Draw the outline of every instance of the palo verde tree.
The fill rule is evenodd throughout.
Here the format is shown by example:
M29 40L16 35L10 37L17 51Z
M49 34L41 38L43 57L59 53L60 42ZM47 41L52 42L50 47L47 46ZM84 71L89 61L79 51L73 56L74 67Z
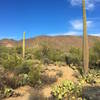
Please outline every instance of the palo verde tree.
M85 0L82 0L83 14L83 62L84 70L85 74L88 73L89 59L89 53L88 40L87 29L86 16L86 11L85 4Z
M25 31L23 34L23 60L25 57Z

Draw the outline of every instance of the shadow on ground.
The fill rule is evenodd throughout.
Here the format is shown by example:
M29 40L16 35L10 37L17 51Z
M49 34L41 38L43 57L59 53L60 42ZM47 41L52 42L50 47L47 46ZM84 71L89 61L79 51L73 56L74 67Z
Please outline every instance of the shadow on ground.
M87 86L83 88L82 96L86 98L88 100L100 100L100 86Z
M46 97L42 94L44 93L41 93L41 89L38 90L37 88L36 91L32 92L30 90L27 92L30 92L30 95L28 100L56 100L52 97Z

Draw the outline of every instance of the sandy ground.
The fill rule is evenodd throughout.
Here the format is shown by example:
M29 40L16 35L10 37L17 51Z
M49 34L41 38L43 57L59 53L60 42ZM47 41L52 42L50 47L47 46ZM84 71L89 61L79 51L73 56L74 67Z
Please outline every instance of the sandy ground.
M60 84L63 80L69 79L67 80L77 81L77 80L74 75L74 71L70 68L67 66L63 66L59 67L57 66L51 65L46 67L44 73L46 77L47 75L47 81L45 76L44 78L45 80L48 84L46 84L43 88L39 89L35 89L29 86L24 86L19 88L15 90L16 92L21 94L21 96L17 97L11 97L3 100L50 100L46 98L50 98L51 96L51 87L54 83L56 85ZM57 79L56 81L52 81L52 78L56 78ZM58 75L60 73L62 74L60 78ZM50 82L47 82L48 81Z
M16 97L12 97L4 99L5 100L55 100L50 97L52 97L51 94L51 89L52 91L51 86L54 85L59 85L62 81L68 79L66 80L70 80L76 82L77 82L77 78L73 75L75 75L75 71L70 68L71 67L66 66L62 66L60 67L52 65L50 65L44 68L43 76L44 76L43 78L46 84L41 88L37 89L39 88L35 88L28 86L24 86L19 88L15 90L16 93L20 93L20 96ZM98 86L92 86L94 87L88 86L85 87L87 88L84 88L83 93L84 97L85 97L89 100L100 100L100 84L96 85ZM59 76L60 75L62 76Z

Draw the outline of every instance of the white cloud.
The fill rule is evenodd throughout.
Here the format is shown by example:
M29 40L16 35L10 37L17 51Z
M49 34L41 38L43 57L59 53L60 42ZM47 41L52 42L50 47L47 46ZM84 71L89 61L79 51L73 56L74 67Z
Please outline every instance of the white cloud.
M100 2L100 0L85 0L86 4L86 8L87 10L91 10L95 8L95 4L96 2ZM82 0L69 0L72 6L81 6L82 4Z
M82 33L75 31L68 31L70 32L66 32L65 35L80 35Z
M82 4L81 0L69 0L72 6L81 5Z
M67 31L69 32L61 33L57 33L47 34L50 36L58 36L65 35L69 35L76 36L84 34L82 33L84 32L72 31ZM94 34L90 34L88 35L95 36L100 36L100 33L96 33Z
M87 26L88 28L92 27L93 21L88 20L87 22Z
M70 23L73 29L78 30L82 30L83 28L83 21L81 20L73 20L71 21L70 22ZM87 22L87 26L88 28L91 27L93 22L89 20Z
M55 33L47 34L51 36L52 36L65 35L80 35L81 33L82 32L72 31L67 31L69 32L59 33Z
M81 20L72 20L74 21L70 21L70 23L73 29L78 30L82 30L82 25L83 27L82 22Z
M88 35L95 36L100 36L100 33L95 33L97 34L90 34Z

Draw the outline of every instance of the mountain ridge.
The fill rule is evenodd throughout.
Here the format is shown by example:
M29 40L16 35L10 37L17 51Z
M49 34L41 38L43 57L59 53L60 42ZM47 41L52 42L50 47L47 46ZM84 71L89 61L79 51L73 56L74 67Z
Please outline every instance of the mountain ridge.
M61 49L66 50L73 46L74 47L82 48L82 36L73 36L71 35L67 36L63 35L59 36L48 36L44 35L46 36L42 35L44 36L39 36L27 39L26 40L26 47L34 47L36 45L41 45L42 42L45 42L50 46L57 49ZM12 47L17 46L22 46L22 40L7 39L4 39L0 40L0 46ZM100 41L100 37L98 36L88 36L89 40L88 38L89 42L89 47L92 47L95 41Z

